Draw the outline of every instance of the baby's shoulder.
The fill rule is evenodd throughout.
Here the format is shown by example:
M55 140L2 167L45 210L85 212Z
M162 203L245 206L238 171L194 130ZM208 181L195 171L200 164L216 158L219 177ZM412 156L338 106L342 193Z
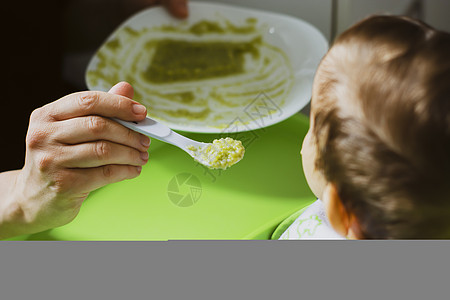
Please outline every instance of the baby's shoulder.
M295 239L346 239L337 233L336 233L329 223L325 213L325 209L321 200L317 200L301 212L299 216L293 221L281 235L279 238L280 240Z

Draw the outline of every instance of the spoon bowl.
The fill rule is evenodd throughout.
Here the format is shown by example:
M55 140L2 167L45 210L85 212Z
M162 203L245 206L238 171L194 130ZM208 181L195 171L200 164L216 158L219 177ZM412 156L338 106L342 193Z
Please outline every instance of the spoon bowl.
M216 140L212 143L206 143L193 140L186 137L175 132L165 125L156 121L156 120L146 117L143 121L135 122L126 121L112 117L113 120L130 129L140 133L178 147L187 153L198 162L210 168L216 168L225 169L241 160L244 154L244 149L241 142L233 140L230 138Z

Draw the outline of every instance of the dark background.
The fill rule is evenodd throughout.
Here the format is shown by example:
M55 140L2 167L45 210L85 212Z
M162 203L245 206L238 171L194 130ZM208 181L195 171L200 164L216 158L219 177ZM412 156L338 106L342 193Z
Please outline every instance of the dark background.
M25 156L25 139L31 112L35 109L71 93L87 89L84 82L84 72L87 63L96 50L114 29L134 13L148 6L149 0L59 0L17 1L2 1L1 12L1 30L0 35L2 48L1 97L2 102L0 122L2 135L0 171L22 168Z

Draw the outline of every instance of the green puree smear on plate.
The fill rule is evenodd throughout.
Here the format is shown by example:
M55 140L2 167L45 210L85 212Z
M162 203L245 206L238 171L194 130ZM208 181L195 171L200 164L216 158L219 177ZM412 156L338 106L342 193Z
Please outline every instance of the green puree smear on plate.
M150 65L145 73L145 77L148 81L156 83L168 83L178 81L184 81L199 80L211 78L238 74L243 72L244 54L249 53L257 57L258 53L258 43L260 43L260 39L256 39L249 42L193 42L165 39L157 42L155 53Z
M218 21L204 20L191 24L187 23L137 28L126 26L119 28L103 46L98 50L86 75L87 83L97 89L107 90L119 81L127 81L133 85L136 100L147 106L149 116L166 123L188 128L192 126L209 127L221 129L225 128L238 118L240 124L253 121L251 111L254 107L282 107L286 98L291 91L293 83L293 72L286 54L279 48L265 41L264 36L268 26L259 23L256 19L250 18L237 24L224 19ZM270 110L266 109L265 114L278 113L276 109ZM269 99L273 105L269 106L264 99ZM263 92L265 97L259 97Z

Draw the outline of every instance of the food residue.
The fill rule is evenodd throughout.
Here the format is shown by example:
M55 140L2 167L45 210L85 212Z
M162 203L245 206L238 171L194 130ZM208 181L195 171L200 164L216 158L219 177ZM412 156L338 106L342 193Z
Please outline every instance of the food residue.
M88 85L96 89L107 90L119 81L126 81L133 85L135 99L149 108L149 116L161 122L176 124L188 128L197 126L223 129L239 116L239 122L245 124L252 121L255 117L249 110L260 104L255 103L261 93L277 106L281 107L292 89L294 78L290 63L285 53L277 47L265 41L264 34L264 24L260 24L257 19L250 18L237 24L222 20L218 21L204 20L191 24L136 28L125 26L116 31L106 43L100 48L86 74ZM279 112L272 109L267 114Z
M203 147L196 147L192 145L187 147L188 150L190 150L195 160L204 165L210 168L215 169L225 169L237 163L243 158L245 151L241 141L235 140L231 138L227 137L226 138L216 139L211 143Z

